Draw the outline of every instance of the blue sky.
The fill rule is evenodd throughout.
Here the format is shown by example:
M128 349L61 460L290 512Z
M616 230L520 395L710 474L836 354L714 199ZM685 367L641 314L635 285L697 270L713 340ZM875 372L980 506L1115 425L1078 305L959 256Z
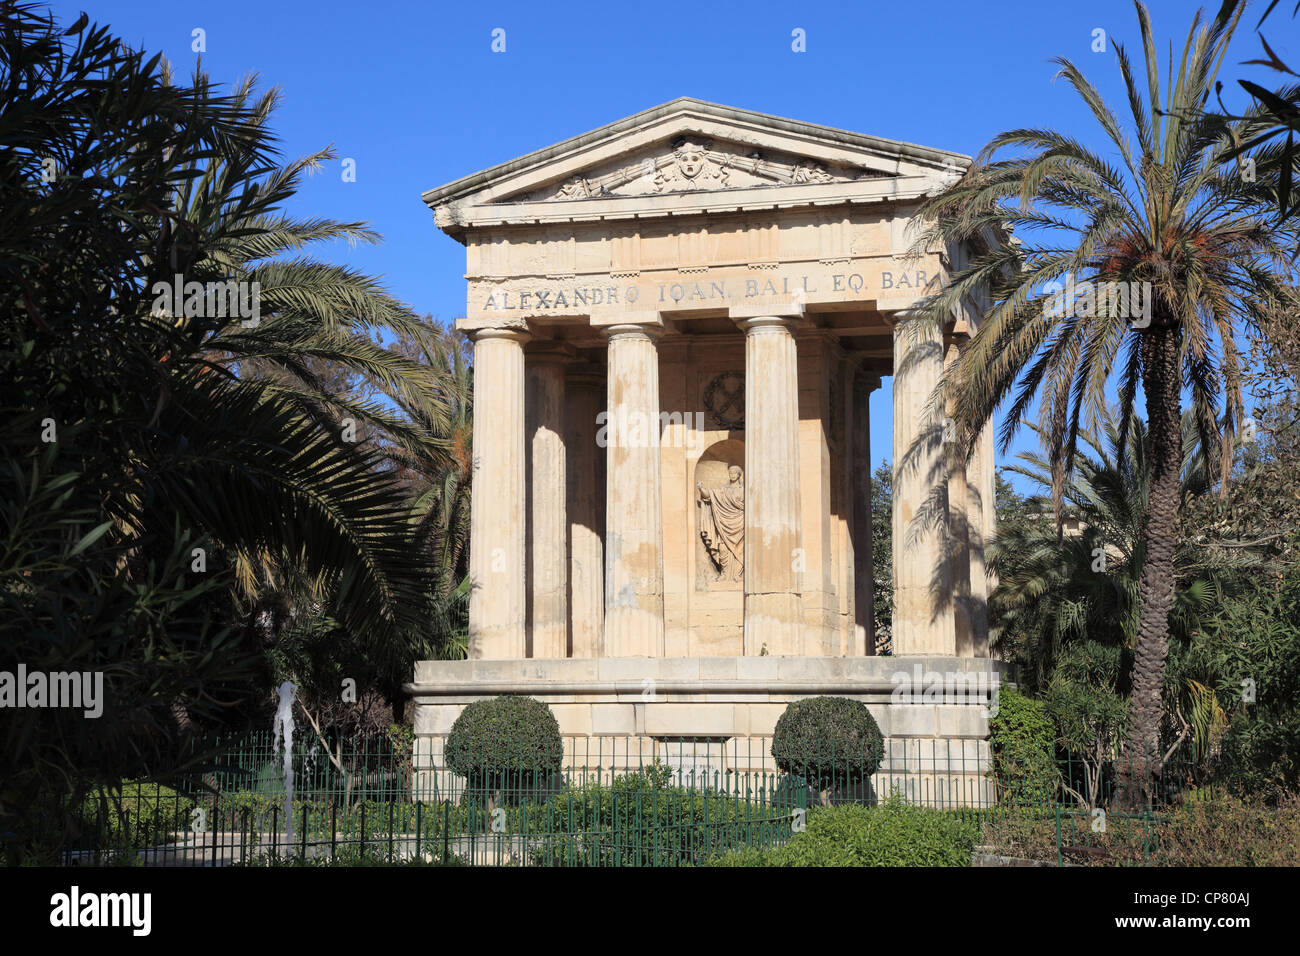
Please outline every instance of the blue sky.
M464 248L435 229L420 192L682 95L974 155L997 132L1018 126L1052 126L1097 141L1083 104L1063 81L1054 82L1053 56L1073 58L1120 112L1123 103L1112 43L1119 39L1141 60L1136 18L1128 0L981 0L793 4L769 2L454 3L230 0L202 5L158 0L59 0L52 8L69 25L82 9L132 44L166 55L182 73L194 66L193 30L205 31L204 66L216 82L230 83L250 72L284 91L283 105L274 122L287 157L335 144L340 156L356 160L356 182L343 182L339 163L310 179L290 212L368 222L386 237L382 246L323 250L328 256L381 276L393 292L419 311L449 322L465 310ZM1171 1L1149 3L1158 37L1179 51L1197 4ZM1255 2L1239 30L1223 79L1260 75L1258 68L1236 65L1260 52L1252 29L1265 4ZM877 462L890 454L889 380L872 405L872 448ZM1265 34L1284 61L1300 60L1289 10L1278 9ZM506 52L492 53L492 30L505 29ZM806 31L806 53L791 51L794 29ZM1106 52L1092 52L1097 29L1106 31Z

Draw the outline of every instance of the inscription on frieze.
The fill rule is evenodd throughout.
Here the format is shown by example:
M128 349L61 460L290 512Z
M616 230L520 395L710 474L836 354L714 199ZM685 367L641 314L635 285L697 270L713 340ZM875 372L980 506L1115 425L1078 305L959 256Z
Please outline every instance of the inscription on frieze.
M898 269L869 274L859 271L765 275L743 278L702 278L697 281L658 281L640 276L635 281L619 280L610 275L609 281L575 279L562 282L543 282L522 279L508 287L497 286L487 290L471 285L471 304L477 302L478 313L513 311L547 312L580 312L588 308L624 305L662 309L719 306L772 297L809 298L815 296L829 296L839 300L914 295L924 292L928 277L924 269Z

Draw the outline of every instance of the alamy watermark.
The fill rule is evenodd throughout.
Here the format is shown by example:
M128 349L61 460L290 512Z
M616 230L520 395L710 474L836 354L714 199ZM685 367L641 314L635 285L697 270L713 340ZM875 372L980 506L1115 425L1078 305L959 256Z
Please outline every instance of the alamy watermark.
M92 719L100 717L103 711L103 690L104 676L102 672L57 672L29 671L24 663L19 663L15 671L0 671L0 708L66 708L83 710L86 718Z
M67 893L54 893L50 899L51 910L49 920L51 926L57 928L129 928L136 937L150 936L152 899L150 892L122 893L82 891L78 885L72 885Z
M231 280L203 283L196 281L185 282L183 275L178 273L171 282L161 281L155 282L150 292L155 296L152 310L155 315L178 317L193 317L213 319L240 319L243 327L254 328L260 323L260 282L255 280L251 282Z
M1075 281L1073 274L1067 274L1064 284L1054 281L1045 285L1043 291L1047 298L1042 314L1047 318L1076 317L1080 318L1101 317L1116 317L1130 320L1133 328L1147 328L1151 321L1153 292L1150 282Z
M927 670L918 662L910 671L901 670L891 673L890 680L895 686L891 694L891 704L909 705L924 704L930 705L939 704L974 705L985 708L990 719L998 714L1000 675L995 672L979 671L941 671Z
M606 411L599 412L596 417L597 430L596 443L598 447L631 448L666 447L683 447L696 451L703 449L703 433L705 429L705 412L660 412L657 416L620 407L612 414ZM674 435L664 438L665 433L671 426L679 426Z

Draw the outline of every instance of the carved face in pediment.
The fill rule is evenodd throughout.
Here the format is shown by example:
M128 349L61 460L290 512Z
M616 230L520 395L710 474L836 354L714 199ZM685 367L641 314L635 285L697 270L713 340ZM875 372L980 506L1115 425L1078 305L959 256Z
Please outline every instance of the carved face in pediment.
M751 148L742 153L736 144L709 141L696 136L685 136L636 156L629 156L618 162L590 169L526 195L510 197L510 201L559 201L622 196L662 194L723 189L844 182L876 177L883 174L859 169L833 168L807 157L762 154Z
M730 170L726 154L712 151L707 143L684 138L676 143L670 156L655 164L656 172L653 182L656 191L663 193L695 189L727 188Z
M707 156L707 146L687 140L682 142L674 151L674 157L677 163L677 168L686 179L693 179L704 169Z

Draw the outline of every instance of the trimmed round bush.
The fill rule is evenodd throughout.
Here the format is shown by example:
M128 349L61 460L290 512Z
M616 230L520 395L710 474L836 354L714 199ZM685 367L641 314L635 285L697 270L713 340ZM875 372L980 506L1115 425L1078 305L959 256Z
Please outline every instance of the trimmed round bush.
M819 696L796 701L790 704L776 723L771 750L779 770L803 780L818 793L831 789L857 788L877 770L884 756L884 737L865 704L843 697Z
M533 698L517 696L502 696L469 704L454 723L446 743L445 760L450 770L467 778L471 790L501 790L513 797L546 782L561 769L563 745L557 721L547 704Z

